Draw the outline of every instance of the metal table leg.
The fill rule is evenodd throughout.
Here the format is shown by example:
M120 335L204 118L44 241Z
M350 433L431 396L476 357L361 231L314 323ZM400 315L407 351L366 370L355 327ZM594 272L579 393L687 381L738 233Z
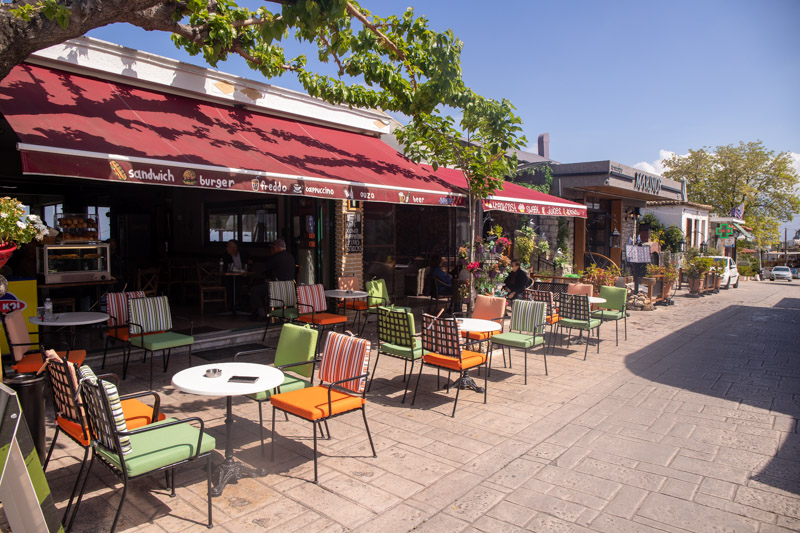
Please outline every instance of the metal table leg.
M211 490L211 496L216 497L221 495L225 486L229 483L235 483L238 479L247 478L260 477L267 474L266 469L262 468L254 469L234 459L233 451L232 436L233 417L232 412L232 396L227 396L226 401L227 405L226 430L226 441L225 460L221 463L215 466L214 477L216 480L214 486Z

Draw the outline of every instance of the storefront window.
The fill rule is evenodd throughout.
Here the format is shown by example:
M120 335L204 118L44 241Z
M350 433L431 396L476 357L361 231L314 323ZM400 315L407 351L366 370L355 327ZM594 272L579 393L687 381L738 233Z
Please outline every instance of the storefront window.
M63 212L63 204L52 204L44 206L44 216L43 220L47 226L52 228L57 226L58 219L62 216Z
M208 214L209 242L224 242L233 239L239 239L239 234L238 213L234 210L210 209Z
M277 207L274 205L261 205L257 206L247 206L242 209L242 231L241 242L272 242L278 238L278 222Z
M253 204L208 206L206 210L206 225L208 229L208 242L225 242L234 238L242 243L261 243L274 241L278 236L277 202L260 203Z

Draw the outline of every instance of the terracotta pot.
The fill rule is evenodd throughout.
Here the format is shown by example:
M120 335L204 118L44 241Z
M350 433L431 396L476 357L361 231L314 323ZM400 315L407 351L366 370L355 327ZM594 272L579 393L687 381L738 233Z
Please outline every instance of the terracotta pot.
M701 279L697 278L690 278L689 281L689 290L691 294L699 294L701 286Z
M656 278L652 277L643 277L642 280L642 284L649 286L653 286L656 282Z
M5 243L0 245L0 268L4 266L11 257L13 253L17 248L13 243Z

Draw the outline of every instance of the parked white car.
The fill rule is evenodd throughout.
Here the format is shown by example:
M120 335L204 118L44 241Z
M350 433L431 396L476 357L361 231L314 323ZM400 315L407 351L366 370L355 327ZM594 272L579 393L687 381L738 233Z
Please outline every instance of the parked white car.
M721 272L721 282L720 286L727 289L732 285L734 288L738 288L739 280L739 274L736 263L732 258L725 256L711 256L710 258L714 260L714 266L718 272Z
M792 281L792 274L791 269L787 266L776 266L771 269L770 275L770 281L781 280Z

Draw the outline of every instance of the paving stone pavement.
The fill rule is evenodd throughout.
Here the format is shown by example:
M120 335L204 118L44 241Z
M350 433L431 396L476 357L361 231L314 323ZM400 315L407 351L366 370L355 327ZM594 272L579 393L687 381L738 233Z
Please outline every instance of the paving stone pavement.
M540 354L528 360L528 385L523 385L521 354L513 354L513 368L504 368L499 354L495 357L485 406L482 395L462 390L455 419L450 417L454 392L434 391L437 382L429 369L423 375L415 407L400 403L403 389L401 362L383 357L368 399L367 413L379 457L372 459L360 415L354 414L330 421L333 438L320 444L320 484L314 486L310 425L278 419L277 455L274 464L259 454L257 405L240 398L234 402L236 455L241 461L270 470L264 478L241 480L214 500L215 531L439 532L590 531L613 533L637 532L730 531L774 533L800 530L800 443L797 420L800 415L800 284L741 282L740 287L694 300L679 294L676 305L630 315L627 340L615 347L613 325L604 325L599 356L592 345L584 362L582 348L559 349L548 358L549 376L545 376ZM205 531L205 482L202 470L189 468L176 474L177 496L170 498L160 475L133 483L118 531ZM224 448L224 399L192 396L174 391L166 374L157 381L165 412L172 416L201 416L217 441L218 461ZM119 500L119 485L99 466L94 471L73 531L107 530ZM63 509L78 468L79 448L61 439L47 474L58 506ZM146 388L147 366L133 363L134 373L122 386L123 393ZM170 372L179 370L186 361L172 361Z

